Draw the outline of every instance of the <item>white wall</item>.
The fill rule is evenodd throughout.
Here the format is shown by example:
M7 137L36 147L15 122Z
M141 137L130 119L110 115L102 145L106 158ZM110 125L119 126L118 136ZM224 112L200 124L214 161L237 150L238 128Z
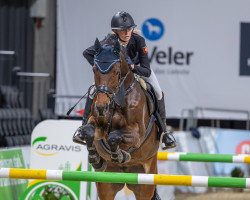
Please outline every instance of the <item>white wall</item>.
M101 39L110 32L110 21L112 17L117 11L124 10L130 13L134 19L138 29L142 28L144 22L150 18L155 18L161 21L164 27L164 32L162 36L159 40L153 41L146 39L148 47L149 57L151 57L154 48L157 48L157 53L161 52L158 59L162 64L157 63L156 54L152 58L151 67L155 71L161 86L166 95L166 102L168 117L180 117L182 108L194 108L195 106L233 109L250 110L250 94L249 90L250 80L250 76L239 76L240 50L240 22L246 22L250 23L250 1L246 0L222 0L218 1L214 0L177 0L173 1L169 0L148 1L138 0L128 0L125 2L110 0L101 1L77 0L70 1L66 0L60 0L58 3L58 28L57 55L57 93L67 95L82 95L93 81L92 68L82 56L83 50L93 44L96 37ZM170 46L173 52L182 52L187 60L186 54L189 54L189 65L184 58L176 61L184 65L179 65L173 62L173 54L171 65L168 59ZM238 118L233 112L224 116L227 118Z

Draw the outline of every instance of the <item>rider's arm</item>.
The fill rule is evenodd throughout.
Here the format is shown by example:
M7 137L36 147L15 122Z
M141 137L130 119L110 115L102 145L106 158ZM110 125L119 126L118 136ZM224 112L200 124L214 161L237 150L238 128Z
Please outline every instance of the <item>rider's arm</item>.
M145 39L143 37L139 37L137 41L139 43L137 49L138 53L139 53L138 57L140 65L134 65L134 69L132 71L137 74L141 76L148 77L151 75L151 71L149 62L148 57L148 55L146 49L145 50L146 46Z
M96 53L96 51L94 46L95 45L91 46L85 50L83 51L83 55L87 60L90 64L92 67L94 64L94 56ZM113 34L109 34L100 42L102 46L104 44L110 45L109 44L111 45L115 43L113 42L117 40L117 39L115 35Z

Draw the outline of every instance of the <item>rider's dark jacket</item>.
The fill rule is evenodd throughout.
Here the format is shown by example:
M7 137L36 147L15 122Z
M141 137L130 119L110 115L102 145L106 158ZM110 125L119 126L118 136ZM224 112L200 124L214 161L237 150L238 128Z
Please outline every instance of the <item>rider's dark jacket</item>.
M145 41L145 39L141 36L135 33L132 33L131 38L128 43L126 48L128 56L130 57L132 61L135 65L134 66L133 72L141 76L148 77L150 76L151 72L149 61L147 53L147 49ZM92 67L94 64L94 56L96 53L94 46L94 45L84 50L83 55L91 65ZM114 45L117 40L118 40L118 36L115 34L108 34L101 42L102 45Z

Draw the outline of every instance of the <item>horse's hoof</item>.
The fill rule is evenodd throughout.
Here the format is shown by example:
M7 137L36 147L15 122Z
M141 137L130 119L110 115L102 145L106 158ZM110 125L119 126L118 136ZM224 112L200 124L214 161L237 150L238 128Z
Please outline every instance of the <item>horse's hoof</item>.
M90 123L82 127L81 132L82 140L83 138L86 142L88 146L92 146L94 139L95 132L95 128L93 124Z
M92 165L94 168L96 172L102 172L106 170L107 166L107 162L102 158L101 158L99 163L97 164L92 164Z
M130 153L127 152L123 150L121 150L122 155L123 155L121 160L118 161L121 163L125 163L130 161L131 160L131 156Z
M116 151L117 148L119 144L123 139L119 131L115 131L111 132L108 136L107 140L108 144L110 147L111 151Z

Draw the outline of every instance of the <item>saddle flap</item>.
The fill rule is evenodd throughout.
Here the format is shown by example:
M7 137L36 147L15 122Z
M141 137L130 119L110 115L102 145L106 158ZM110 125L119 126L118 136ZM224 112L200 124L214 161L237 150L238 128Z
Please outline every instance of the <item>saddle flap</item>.
M152 97L152 93L150 94L151 93L147 90L143 90L145 94L147 100L148 110L149 108L149 113L150 115L154 114L155 110L155 101Z
M141 86L145 94L147 101L148 108L149 110L149 114L151 115L155 112L157 105L156 107L157 102L156 99L157 99L155 95L154 90L152 86L153 85L151 85L143 80L140 76L136 75L137 78L139 83Z

